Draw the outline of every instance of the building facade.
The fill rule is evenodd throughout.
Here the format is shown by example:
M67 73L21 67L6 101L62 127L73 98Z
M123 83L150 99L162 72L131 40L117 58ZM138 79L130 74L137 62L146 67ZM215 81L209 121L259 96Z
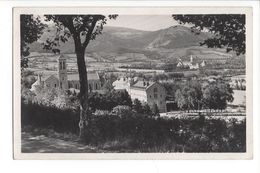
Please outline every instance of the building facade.
M67 69L67 65L66 61L67 59L64 55L60 55L58 58L58 70L57 74L53 74L49 76L43 77L40 75L38 75L38 78L36 82L32 85L31 90L31 91L35 91L38 86L41 86L49 88L59 88L65 90L71 89L78 90L78 92L80 88L79 75L78 73L70 74L68 74ZM89 91L92 91L101 92L102 90L101 82L98 73L94 72L89 72L87 73L88 81L88 87Z
M160 83L156 82L152 82L141 80L128 78L122 77L113 83L114 89L119 90L125 89L129 94L132 100L137 99L141 101L142 103L146 103L151 107L155 104L156 104L160 112L166 112L166 100L165 102L166 95L166 91L164 87Z

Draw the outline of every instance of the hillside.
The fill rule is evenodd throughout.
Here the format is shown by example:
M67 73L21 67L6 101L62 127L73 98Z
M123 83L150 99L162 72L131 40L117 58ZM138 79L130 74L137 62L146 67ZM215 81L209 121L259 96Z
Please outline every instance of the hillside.
M117 27L104 27L102 35L97 36L96 40L91 41L86 51L90 56L98 61L121 62L138 60L143 61L164 61L170 59L176 59L180 57L192 55L191 54L202 57L212 57L216 58L221 57L227 57L229 56L224 49L211 49L199 46L201 42L210 36L210 34L203 32L199 34L192 32L190 28L183 26L174 26L156 31L145 31L127 28ZM38 52L42 53L47 51L42 49L41 43L48 38L52 38L55 33L55 27L47 28L39 41L30 45L30 52ZM74 44L72 38L68 42L60 44L61 53L74 54Z
M142 49L165 48L170 49L200 45L198 43L209 36L204 33L200 33L202 34L196 35L191 32L190 28L182 26L176 26L156 31L144 31L126 28L114 27L105 27L102 35L99 35L96 40L90 42L88 49L88 51L101 52L116 52L120 49L124 48L125 49ZM47 38L51 38L55 33L55 27L46 29L39 42L34 43L30 46L31 52L46 52L42 48L41 42L45 41ZM61 43L60 48L61 52L66 53L74 53L74 46L73 41L71 38L66 44Z

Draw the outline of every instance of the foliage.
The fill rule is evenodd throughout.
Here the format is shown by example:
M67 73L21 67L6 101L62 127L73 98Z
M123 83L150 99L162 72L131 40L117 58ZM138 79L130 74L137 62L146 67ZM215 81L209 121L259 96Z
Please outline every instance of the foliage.
M177 90L182 88L184 84L182 82L176 81L174 82L167 82L163 83L163 85L166 90L166 96L167 94L166 99L172 101L176 100L175 99L176 94L175 96L175 94Z
M233 101L233 91L229 84L226 83L222 81L218 81L216 82L212 82L205 86L203 90L203 103L205 108L214 109L218 109L222 110L226 108L227 107L227 103L229 100L229 102Z
M40 17L36 17L32 15L27 15L24 14L20 15L20 21L21 43L20 47L21 57L21 68L27 68L28 66L28 59L25 57L29 56L30 52L29 51L29 44L30 44L38 40L42 34L43 33L43 29L47 26L40 21Z
M153 104L152 107L152 115L155 117L159 117L160 116L159 111L157 104Z
M206 15L172 15L173 19L179 21L180 24L192 24L192 30L196 35L200 33L197 31L202 31L206 30L214 34L214 36L207 39L202 42L201 45L206 45L210 48L216 47L219 48L225 46L228 53L230 50L235 51L237 55L244 54L246 50L245 41L245 30L246 32L245 23L245 14L208 14Z
M42 104L42 105L55 107L63 109L68 108L73 108L73 104L69 101L69 99L68 95L64 91L57 88L51 88L43 87L39 86L36 90L35 92L35 96L33 98L33 103L35 103Z
M147 115L151 115L152 113L150 106L146 103L144 103L143 108L143 114Z
M198 110L202 107L200 105L202 97L201 85L199 82L195 81L188 81L182 88L177 90L175 94L175 101L176 101L179 108L186 110Z
M30 103L26 104L22 102L21 105L21 123L23 127L28 125L31 126L39 128L45 128L52 129L58 132L65 132L78 133L78 131L79 113L74 111L70 109L60 109L54 106L48 106L36 103Z
M226 108L227 106L227 102L232 102L233 100L233 91L228 82L218 79L216 80L218 81L210 82L204 82L203 86L202 88L202 84L198 81L194 81L192 80L180 85L176 91L175 94L174 99L180 109L184 110L188 110L188 112L191 110L199 110L203 108L205 109L222 110Z
M24 88L30 89L32 84L36 81L36 77L35 79L34 74L32 71L28 70L23 70L21 73L21 86L22 90Z
M112 109L118 105L125 105L131 107L132 105L131 97L130 96L127 91L123 90L124 91L118 91L112 90L114 91L103 93L105 94L94 93L90 93L89 98L89 105L92 111L99 110L107 110L111 111Z
M123 114L116 116L103 113L97 116L92 116L90 125L88 129L88 144L103 150L113 152L117 151L118 152L246 152L246 120L238 121L234 119L229 120L219 119L207 119L202 116L197 118L155 118L147 116L131 116L136 114L130 114L129 115L122 112ZM79 129L78 125L79 117L79 112L70 110L70 109L63 110L53 107L49 107L36 104L22 104L21 110L22 130L27 126L32 126L32 129L44 128L62 133L70 133L77 134ZM126 106L120 107L130 113L130 108Z
M143 113L143 109L142 104L140 101L141 100L135 99L134 99L133 103L133 107L132 105L134 111L137 113Z
M235 80L235 85L232 87L236 90L246 90L246 86L245 81L244 79L239 79L241 80Z

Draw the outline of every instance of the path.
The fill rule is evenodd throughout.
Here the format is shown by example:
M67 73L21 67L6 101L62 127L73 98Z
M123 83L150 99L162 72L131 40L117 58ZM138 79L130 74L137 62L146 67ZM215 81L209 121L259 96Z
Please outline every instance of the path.
M98 152L95 148L85 145L79 143L75 141L68 141L60 139L53 138L51 137L47 137L43 135L33 135L29 133L22 132L22 152L27 153L93 153Z

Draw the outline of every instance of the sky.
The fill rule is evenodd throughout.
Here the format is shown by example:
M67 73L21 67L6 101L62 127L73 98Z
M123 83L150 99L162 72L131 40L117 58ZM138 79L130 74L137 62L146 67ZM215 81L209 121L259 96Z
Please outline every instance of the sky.
M141 30L149 31L153 31L161 29L167 28L174 25L178 25L178 23L170 16L172 15L119 15L116 20L109 20L108 18L107 25L105 26L110 26L123 27Z
M167 28L171 26L178 25L180 25L171 17L170 13L169 15L120 15L115 19L117 20L111 19L111 21L108 17L107 24L104 26L110 26L119 27L130 28L139 30L150 31L154 31ZM51 24L53 22L48 22L44 21L44 17L42 15L38 15L41 17L42 22L43 22L47 24Z

